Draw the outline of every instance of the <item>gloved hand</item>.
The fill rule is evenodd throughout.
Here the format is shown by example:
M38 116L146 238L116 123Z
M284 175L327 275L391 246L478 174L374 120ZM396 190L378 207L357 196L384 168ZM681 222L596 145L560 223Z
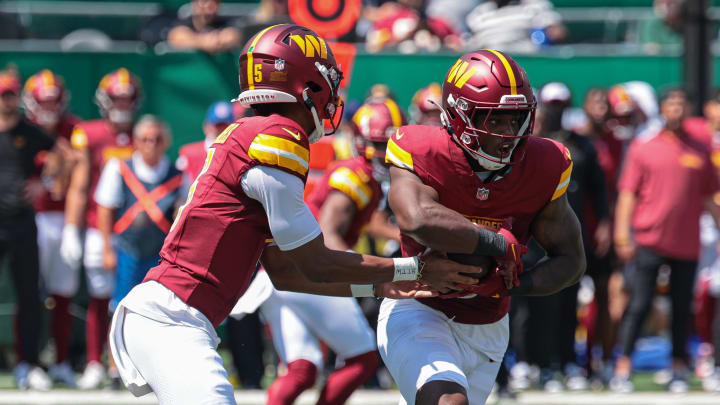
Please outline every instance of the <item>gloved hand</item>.
M516 286L519 284L518 275L522 273L523 267L522 256L530 251L526 246L518 242L517 238L508 230L506 228L502 228L497 232L502 235L503 235L506 241L506 248L504 256L494 256L499 268L500 272L512 272L513 278L512 285Z
M60 250L60 255L67 265L74 269L79 268L83 253L83 245L79 230L77 226L70 224L66 224L63 229Z

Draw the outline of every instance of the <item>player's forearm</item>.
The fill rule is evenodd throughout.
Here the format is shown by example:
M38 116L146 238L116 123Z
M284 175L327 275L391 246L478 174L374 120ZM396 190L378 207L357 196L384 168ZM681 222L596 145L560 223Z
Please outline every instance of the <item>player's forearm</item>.
M326 245L328 249L345 251L352 248L344 241L343 236L336 232L323 232L323 237Z
M626 191L621 191L618 197L615 213L615 224L614 239L615 243L620 245L629 243L631 239L631 218L635 205L636 197L632 192Z
M481 252L488 255L504 255L504 239L493 231L476 225L455 211L446 208L438 204L422 207L411 217L401 221L398 216L398 222L401 232L411 237L424 246L438 251L469 254ZM502 242L502 248L498 245Z
M394 277L394 264L393 259L327 249L326 252L300 264L301 269L307 278L314 282L322 283L333 282L364 284L369 284L392 281Z
M98 205L97 214L97 225L100 232L104 241L104 246L109 248L112 244L112 230L113 226L114 210L110 208Z
M568 255L566 256L556 256L540 262L535 266L519 276L520 285L511 289L508 295L544 296L553 294L577 283L582 277L586 268L586 264L584 255Z
M319 295L346 297L352 296L350 287L348 283L321 283L315 282L305 279L301 280L295 279L290 282L278 282L273 279L273 283L276 289L283 291L289 291Z
M81 227L84 225L84 215L87 204L87 190L71 186L68 191L66 199L65 218L65 223Z

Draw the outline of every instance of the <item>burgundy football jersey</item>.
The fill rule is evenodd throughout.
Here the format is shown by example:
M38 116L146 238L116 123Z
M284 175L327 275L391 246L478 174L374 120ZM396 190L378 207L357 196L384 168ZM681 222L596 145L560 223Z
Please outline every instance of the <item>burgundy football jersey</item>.
M49 191L45 190L41 196L34 201L34 207L36 212L56 211L63 211L65 204L65 198L57 200L53 199ZM75 115L63 115L57 125L56 138L63 138L69 141L74 127L80 120ZM36 157L36 163L38 167L38 172L40 172L45 161L44 157L45 153L41 154Z
M531 237L530 226L537 214L551 201L562 196L567 189L572 168L572 161L569 153L563 145L552 140L535 137L528 138L524 159L514 165L506 176L498 180L485 183L474 173L463 151L452 139L443 127L411 125L400 128L388 143L386 160L396 166L412 171L427 185L436 190L441 204L460 213L476 224L481 224L498 230L505 220L511 224L511 230L521 243L527 243ZM498 321L509 311L510 297L496 298L474 296L470 298L457 299L427 298L419 301L446 314L458 323L484 324ZM402 235L402 252L407 256L420 254L426 249L407 235Z
M358 157L334 162L327 170L324 175L311 194L307 198L307 204L317 219L322 206L329 195L333 191L340 191L353 200L356 210L351 223L343 238L346 244L351 247L355 245L362 229L370 220L373 212L377 210L382 192L379 184L372 176L372 164L363 157Z
M117 133L106 118L78 123L74 128L71 137L71 146L76 149L88 149L91 161L89 189L86 212L86 227L97 228L97 204L93 197L104 165L111 159L127 160L131 157L134 150L132 143L131 133Z
M305 183L308 170L309 154L308 138L302 129L294 122L277 114L266 117L243 118L227 127L208 150L203 168L191 186L186 203L181 207L160 253L161 260L159 265L149 270L144 281L154 280L166 286L187 304L199 310L216 326L224 319L247 288L267 240L272 238L266 214L261 204L244 193L241 183L242 176L251 168L257 165L275 167L298 177Z

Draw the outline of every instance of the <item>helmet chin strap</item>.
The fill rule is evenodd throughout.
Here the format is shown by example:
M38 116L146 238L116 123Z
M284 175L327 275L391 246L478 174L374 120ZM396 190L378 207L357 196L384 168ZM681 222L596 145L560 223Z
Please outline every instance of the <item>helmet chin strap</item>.
M482 156L476 154L472 154L476 159L481 166L489 171L493 171L503 169L507 164L503 163L494 162ZM487 153L483 151L481 147L480 150L485 154Z
M325 134L324 126L322 124L317 113L314 102L312 100L308 95L308 88L305 88L302 93L303 99L305 103L309 108L315 124L315 129L308 135L309 143L312 144L320 140Z

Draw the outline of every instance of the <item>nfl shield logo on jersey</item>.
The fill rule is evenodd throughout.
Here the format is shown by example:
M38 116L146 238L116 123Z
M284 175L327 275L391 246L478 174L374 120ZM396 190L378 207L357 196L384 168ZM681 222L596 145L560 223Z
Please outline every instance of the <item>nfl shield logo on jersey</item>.
M488 199L490 190L486 188L482 187L481 187L477 189L476 198L483 201Z

